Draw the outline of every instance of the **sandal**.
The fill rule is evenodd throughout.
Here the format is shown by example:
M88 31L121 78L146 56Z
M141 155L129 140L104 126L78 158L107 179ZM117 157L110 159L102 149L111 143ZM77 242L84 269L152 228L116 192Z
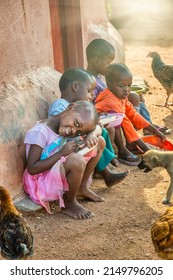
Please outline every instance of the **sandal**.
M141 159L137 156L133 154L129 155L125 156L127 157L122 158L118 158L119 162L123 163L130 166L137 166L141 161Z

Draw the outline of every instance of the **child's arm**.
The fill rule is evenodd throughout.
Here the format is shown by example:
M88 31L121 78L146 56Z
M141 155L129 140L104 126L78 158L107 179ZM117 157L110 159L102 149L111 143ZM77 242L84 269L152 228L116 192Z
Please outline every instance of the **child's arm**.
M66 143L61 150L52 155L48 158L43 160L40 160L43 148L37 145L31 145L28 156L27 164L27 168L28 172L32 175L37 174L43 172L52 168L52 167L61 157L66 156L67 156L73 152L76 152L78 148L78 144L73 141Z
M142 139L139 139L133 142L141 149L141 153L142 151L145 152L147 151L151 149L149 147L144 141L143 143Z
M139 139L135 141L134 141L137 146L144 152L148 151L150 148L146 143L141 140L143 139ZM154 127L152 125L146 128L148 129L148 130L154 134L155 134L162 139L162 141L166 140L166 139L165 135L160 132Z

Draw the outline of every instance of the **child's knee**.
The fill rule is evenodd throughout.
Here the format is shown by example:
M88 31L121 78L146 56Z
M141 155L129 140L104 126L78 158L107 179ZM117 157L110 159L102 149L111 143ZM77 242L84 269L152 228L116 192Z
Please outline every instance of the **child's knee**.
M71 159L73 168L74 168L80 172L81 171L85 170L86 166L86 162L84 157L81 155L77 153L75 153L71 155Z
M106 145L106 143L103 137L101 136L99 136L98 139L98 150L101 151L99 150L103 151Z

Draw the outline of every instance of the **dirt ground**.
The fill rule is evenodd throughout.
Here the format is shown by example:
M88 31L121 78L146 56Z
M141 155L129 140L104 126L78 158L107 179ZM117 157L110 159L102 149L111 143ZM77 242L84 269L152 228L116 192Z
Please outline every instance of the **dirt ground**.
M108 189L102 179L93 179L92 187L99 195L104 197L105 201L100 203L95 203L82 200L81 203L96 215L91 219L85 220L75 220L61 213L56 203L52 204L53 215L48 215L44 209L38 211L34 213L23 213L32 229L35 240L35 252L33 258L35 260L47 260L51 259L56 260L99 260L103 259L108 260L137 260L154 260L159 259L155 252L151 241L150 232L150 225L168 208L161 203L169 183L169 178L165 170L158 168L147 174L144 173L136 167L131 167L121 164L116 169L117 171L130 170L130 175L123 182ZM140 76L148 82L149 90L144 96L154 124L165 125L173 130L173 118L171 110L164 108L157 107L156 104L163 104L166 97L165 91L159 83L153 76L151 68L151 58L146 57L149 51L155 51L159 52L164 62L171 64L172 59L170 55L173 51L173 47L163 41L153 44L144 44L140 42L131 42L125 43L126 63L134 75ZM173 141L173 133L167 137Z

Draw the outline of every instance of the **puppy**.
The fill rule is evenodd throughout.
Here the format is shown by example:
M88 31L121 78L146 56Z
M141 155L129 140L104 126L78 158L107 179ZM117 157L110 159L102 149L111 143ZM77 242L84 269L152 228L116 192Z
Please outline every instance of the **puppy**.
M142 161L138 164L138 168L140 169L144 169L144 171L145 173L151 171L153 168L158 167L162 167L166 169L171 179L170 184L167 191L166 197L162 200L163 204L170 204L171 202L171 198L173 191L173 152L169 151L162 151L154 150L150 150L146 152L145 152L142 157Z

